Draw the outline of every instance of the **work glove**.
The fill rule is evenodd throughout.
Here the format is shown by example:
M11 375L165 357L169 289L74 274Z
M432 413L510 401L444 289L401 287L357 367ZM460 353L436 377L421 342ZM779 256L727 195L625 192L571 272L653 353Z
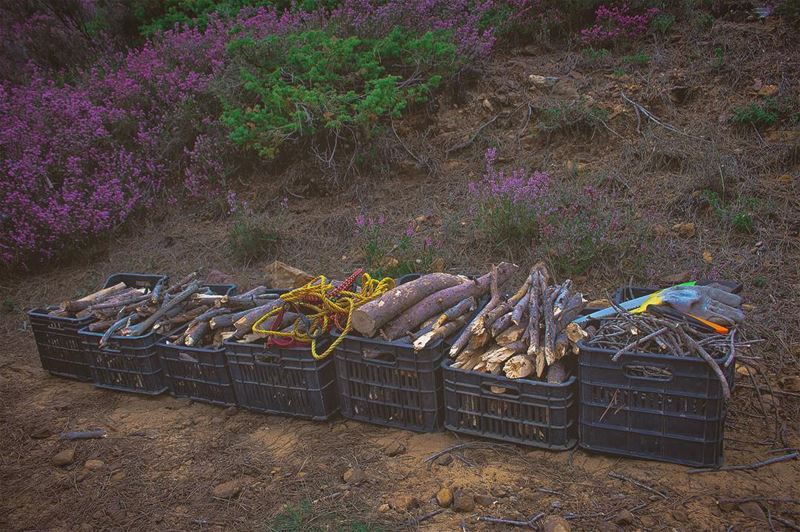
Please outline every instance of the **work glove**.
M744 314L741 308L742 298L738 295L713 286L675 286L655 293L637 309L634 313L645 311L649 305L661 305L668 306L683 314L728 327L743 322Z

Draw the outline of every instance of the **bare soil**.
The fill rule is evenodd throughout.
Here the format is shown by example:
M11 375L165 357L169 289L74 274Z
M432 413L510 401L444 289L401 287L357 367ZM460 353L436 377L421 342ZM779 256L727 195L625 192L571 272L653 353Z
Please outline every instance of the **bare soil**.
M343 277L364 259L353 238L353 219L360 210L383 214L398 232L417 216L428 215L419 230L439 240L447 271L477 273L506 258L527 265L548 255L544 249L489 248L469 229L467 181L480 177L482 151L496 144L508 164L546 170L565 186L604 183L616 192L621 206L633 206L647 245L593 267L575 282L590 297L604 297L620 284L661 284L679 277L721 276L742 282L749 307L746 336L765 339L749 356L756 371L752 380L740 369L726 426L725 454L727 464L748 464L800 448L800 394L782 386L786 377L800 376L799 312L800 142L796 124L763 129L733 127L728 120L733 109L754 100L756 80L779 86L781 93L797 99L800 92L800 46L789 28L770 18L765 23L717 21L711 31L681 30L668 40L643 46L650 64L619 72L621 52L596 63L577 51L510 50L490 64L477 83L463 89L458 105L446 94L437 108L396 126L408 152L387 177L364 176L355 186L323 198L302 196L298 183L303 170L291 169L277 179L256 176L241 193L281 231L282 241L274 256L241 266L231 258L227 243L228 220L209 218L195 211L148 214L113 237L86 249L82 256L40 272L3 280L0 331L0 529L305 529L418 528L430 530L488 530L500 527L477 521L481 515L524 520L539 512L570 517L574 529L796 529L800 521L800 461L794 460L751 471L688 474L686 467L571 451L555 453L509 445L477 444L455 452L449 465L424 462L431 454L460 443L479 441L449 433L417 434L344 420L316 423L223 409L166 396L150 398L112 392L50 376L41 369L24 310L86 292L101 284L107 275L122 271L162 272L177 276L195 269L228 271L243 288L262 282L262 267L273 257L315 273ZM536 108L575 98L590 97L610 113L605 126L590 132L576 124L550 134L536 130ZM757 199L754 233L733 232L698 197L704 188ZM444 486L489 498L469 512L445 511L418 524L412 519L436 510L435 493ZM528 86L527 75L560 76L571 90L546 96ZM106 439L66 443L57 439L59 431L106 428ZM213 488L235 480L238 497L214 498ZM74 464L56 467L51 457L66 449L75 449ZM364 472L363 482L346 484L342 475L352 467ZM659 125L620 97L623 93L658 117ZM445 156L446 150L466 141L497 115L467 147ZM622 474L665 495L610 477L608 473ZM696 233L684 237L672 226L693 223ZM385 449L400 441L406 450L390 457ZM96 471L84 467L91 458L104 462ZM289 197L288 211L277 208L282 197ZM764 388L760 401L752 385Z

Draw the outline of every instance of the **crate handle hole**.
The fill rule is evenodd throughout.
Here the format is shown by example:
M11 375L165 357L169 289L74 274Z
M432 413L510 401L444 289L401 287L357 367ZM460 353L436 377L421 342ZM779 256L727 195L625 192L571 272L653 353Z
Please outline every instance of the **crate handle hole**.
M370 349L363 349L362 354L364 359L388 365L394 365L396 362L396 357L394 353L386 351Z
M518 389L510 386L487 383L481 383L481 389L485 392L490 393L495 395L499 395L511 397L518 397L520 393Z
M673 376L672 370L663 366L643 365L629 364L624 366L624 372L627 377L632 378L646 380L667 382L672 380Z

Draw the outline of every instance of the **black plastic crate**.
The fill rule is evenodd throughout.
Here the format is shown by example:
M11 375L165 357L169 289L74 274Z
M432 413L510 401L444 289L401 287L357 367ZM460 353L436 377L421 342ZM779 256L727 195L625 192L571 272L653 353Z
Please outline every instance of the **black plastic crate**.
M504 376L465 370L451 367L453 361L447 359L442 363L446 406L445 427L450 431L552 450L568 450L577 443L578 430L577 417L577 379L573 374L563 383L555 384L527 379L510 379Z
M100 347L99 343L104 333L89 331L87 326L79 331L86 355L90 364L94 386L101 388L150 395L158 395L168 390L163 374L156 345L163 336L153 331L141 336L130 336L112 335L105 346ZM213 293L223 294L235 291L235 285L208 285Z
M157 348L166 383L172 396L187 397L197 401L224 406L237 405L236 397L225 354L225 347L193 347L168 344L166 338L158 341ZM214 293L223 293L226 286L211 286ZM279 296L285 290L271 290L267 292ZM231 295L236 291L234 286L226 291ZM180 331L172 331L171 336Z
M718 378L705 361L701 358L626 352L616 363L610 359L616 351L588 346L579 341L580 354L579 359L580 415L579 432L580 446L588 450L695 466L718 466L723 464L723 449L724 427L727 407ZM734 363L722 369L730 385L734 381Z
M249 410L266 413L287 415L300 418L316 420L327 420L337 412L336 377L333 356L317 361L312 357L310 346L293 347L289 348L267 347L263 344L230 342L226 341L224 345L227 362L233 384L238 405ZM317 349L324 350L326 344L321 344Z
M442 431L444 419L444 394L441 364L450 342L461 332L457 331L447 339L439 341L418 352L414 351L412 345L407 340L385 341L378 338L368 338L353 334L346 335L334 351L336 365L340 410L344 417L381 425L406 429L418 432ZM409 274L398 279L398 285L418 278L421 274ZM484 297L479 303L473 317L487 301Z
M28 314L32 330L43 369L47 370L53 375L85 381L92 381L92 375L89 361L85 353L78 331L92 323L94 319L90 317L81 319L49 316L46 309L39 308L31 310ZM110 276L102 287L107 288L121 282L136 288L153 288L157 282L166 276L160 275L128 273L123 273Z
M416 353L407 341L388 342L369 338L347 335L335 349L336 366L340 408L343 416L352 419L421 432L441 431L444 416L444 403L441 364L446 346L443 341Z

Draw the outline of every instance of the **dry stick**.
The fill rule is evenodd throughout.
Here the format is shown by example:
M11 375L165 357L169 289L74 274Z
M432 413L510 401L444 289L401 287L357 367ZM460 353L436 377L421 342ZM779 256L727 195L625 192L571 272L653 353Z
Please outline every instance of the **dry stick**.
M534 524L546 514L540 512L526 521L513 520L502 518L498 518L487 516L482 516L478 518L478 522L486 522L490 523L503 524L511 526L532 528L532 529L536 528Z
M497 305L500 301L500 297L497 274L497 267L493 266L491 274L491 299L487 304L475 317L472 321L462 332L453 344L449 352L450 357L454 357L465 347L469 340L472 332L473 325L482 320L486 313Z
M689 474L694 474L714 472L736 471L745 470L755 470L765 466L795 459L799 457L800 453L796 452L757 462L751 464L741 465L725 466L714 469L691 469L686 472Z
M113 301L108 301L96 304L89 307L85 310L94 311L126 306L132 304L141 302L150 298L149 294L139 294L130 298Z
M116 331L124 326L132 320L138 318L139 316L136 312L120 319L108 328L105 332L101 338L99 342L99 346L101 347L105 346L110 338Z
M495 443L483 441L474 441L460 444L459 444L446 448L431 455L424 459L423 462L429 462L445 454L465 448L474 447L488 447L492 448L496 447L505 448L513 450L514 448L512 445L508 444Z
M467 147L473 143L484 128L485 128L494 122L500 117L501 113L499 113L485 123L480 126L469 140L446 150L445 157L449 157L450 153L458 151Z
M540 270L535 270L531 275L531 291L529 301L529 321L528 328L529 346L527 352L528 357L533 357L539 348L539 322L541 309L539 302L541 298L541 285L540 280L541 274Z
M408 520L403 524L406 526L417 526L424 521L436 516L442 513L447 509L444 508L440 508L427 514L417 517L413 517Z
M681 135L705 141L709 139L689 134L680 130L674 126L665 123L661 121L654 115L640 104L627 97L624 92L621 92L621 97L630 104L637 110L637 117L639 111L652 121L668 130Z
M638 346L649 340L650 340L662 334L668 330L667 326L662 328L639 339L625 346L614 354L611 359L614 362L618 361L625 352Z
M730 400L731 396L730 387L726 378L719 366L703 347L699 345L696 341L687 334L683 328L679 326L678 329L683 337L698 353L708 364L712 369L719 379L722 387L723 395L726 400Z
M608 475L609 477L628 482L637 486L645 490L661 497L666 500L669 497L664 493L659 491L641 482L618 473L613 472L609 472Z
M131 328L128 332L129 335L138 336L142 334L158 320L162 316L167 312L181 304L199 289L199 285L196 281L189 284L183 291L168 302L163 305L155 312L144 321Z

